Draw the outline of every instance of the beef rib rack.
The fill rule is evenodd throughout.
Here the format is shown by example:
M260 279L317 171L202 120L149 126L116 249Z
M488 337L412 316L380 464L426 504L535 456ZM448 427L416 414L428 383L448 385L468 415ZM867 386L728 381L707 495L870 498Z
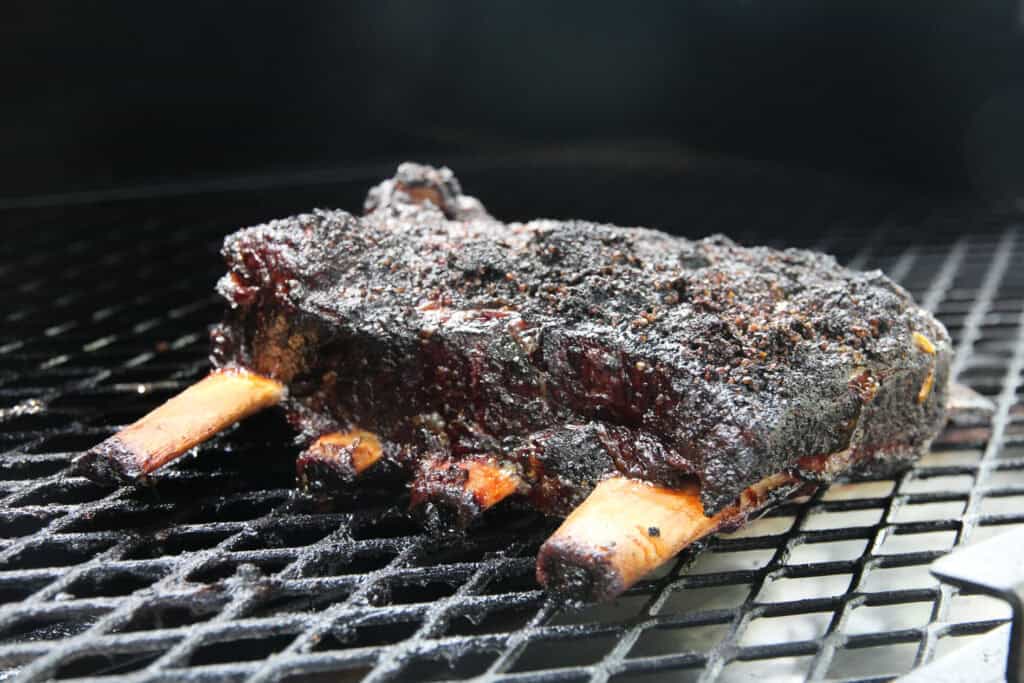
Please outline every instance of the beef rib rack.
M133 482L148 477L197 443L258 409L279 404L306 446L297 463L299 486L314 495L343 495L371 468L391 467L408 475L413 510L432 528L466 527L484 510L506 499L567 520L539 551L538 578L550 589L593 598L611 598L698 538L739 524L775 502L846 473L897 469L921 455L944 424L952 347L946 329L881 272L853 272L818 252L741 247L722 235L691 241L653 230L575 221L499 222L462 189L450 170L408 163L369 193L363 217L340 211L317 211L248 228L226 237L223 252L229 270L217 287L230 306L225 320L212 330L214 373L79 458L78 469L92 478Z

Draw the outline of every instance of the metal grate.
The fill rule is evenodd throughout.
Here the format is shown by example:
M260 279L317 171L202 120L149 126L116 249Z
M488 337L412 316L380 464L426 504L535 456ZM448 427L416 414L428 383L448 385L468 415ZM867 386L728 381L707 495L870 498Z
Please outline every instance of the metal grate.
M109 489L66 474L67 460L198 378L206 371L206 326L221 315L210 286L221 271L216 251L223 234L241 225L321 204L356 207L365 183L68 208L8 210L0 218L15 252L0 267L0 285L6 293L0 339L0 671L29 681L119 676L119 680L189 681L232 680L734 681L760 678L885 680L931 660L1009 620L1003 603L936 584L926 567L950 548L1024 524L1024 269L1024 235L1014 228L1016 217L832 184L713 172L700 176L594 168L557 174L558 195L539 191L556 177L483 169L465 183L502 215L580 214L658 226L694 235L723 230L745 241L787 242L830 250L857 267L882 267L940 315L957 342L959 377L999 404L994 425L947 432L915 469L898 478L833 486L804 505L787 506L682 558L609 605L568 606L546 598L533 581L533 555L553 523L504 509L466 539L428 539L404 518L393 487L368 488L328 509L315 509L292 492L294 445L279 418L264 414L210 443L148 490Z

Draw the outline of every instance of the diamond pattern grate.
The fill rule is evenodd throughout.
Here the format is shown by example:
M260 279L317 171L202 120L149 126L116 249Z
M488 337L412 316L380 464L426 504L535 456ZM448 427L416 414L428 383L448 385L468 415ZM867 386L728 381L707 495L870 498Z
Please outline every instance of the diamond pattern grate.
M607 169L590 173L578 192L507 199L494 213L576 213L645 222L695 235L724 230L744 241L781 242L827 249L858 268L882 267L941 317L957 341L959 378L998 403L992 427L948 430L916 468L897 478L832 486L806 504L786 506L664 569L610 605L563 605L544 596L533 580L533 555L553 523L510 510L497 510L487 524L464 539L427 539L404 517L394 484L371 483L352 498L318 509L294 494L291 437L277 417L264 414L209 443L147 490L110 489L67 474L68 460L204 374L207 327L222 311L210 288L221 270L216 252L222 235L238 226L320 204L356 206L364 184L4 212L0 223L16 248L0 266L0 283L7 294L0 331L0 673L27 681L105 677L122 681L423 680L540 681L731 681L761 678L884 680L938 657L1009 619L1008 609L997 601L937 584L926 566L948 550L1024 523L1024 269L1024 236L1013 215L834 186L806 188L744 177L725 188L717 175L658 183ZM465 183L485 198L510 182L506 170ZM637 183L643 202L625 202L625 184Z

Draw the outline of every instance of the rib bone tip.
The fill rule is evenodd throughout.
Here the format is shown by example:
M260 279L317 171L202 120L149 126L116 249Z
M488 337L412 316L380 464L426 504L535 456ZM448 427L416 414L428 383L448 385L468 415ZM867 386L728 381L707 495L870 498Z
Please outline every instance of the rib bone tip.
M143 477L143 472L137 464L145 459L145 454L137 453L116 434L71 460L72 473L101 484L118 485L137 482Z
M560 597L572 600L607 601L615 598L628 587L624 578L609 561L608 556L574 544L571 540L562 538L550 538L540 549L537 560L537 579L540 584Z

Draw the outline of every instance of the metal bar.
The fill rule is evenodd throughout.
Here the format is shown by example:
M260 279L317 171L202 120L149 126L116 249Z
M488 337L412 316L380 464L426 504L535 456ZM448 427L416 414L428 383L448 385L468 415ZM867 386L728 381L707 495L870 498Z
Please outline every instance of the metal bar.
M1018 529L989 539L975 545L963 548L938 559L931 565L931 571L941 579L958 587L988 594L1007 602L1012 607L1013 619L1005 668L1006 677L1009 683L1016 683L1022 680L1024 661L1021 654L1024 646L1024 529Z

